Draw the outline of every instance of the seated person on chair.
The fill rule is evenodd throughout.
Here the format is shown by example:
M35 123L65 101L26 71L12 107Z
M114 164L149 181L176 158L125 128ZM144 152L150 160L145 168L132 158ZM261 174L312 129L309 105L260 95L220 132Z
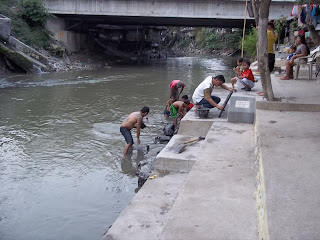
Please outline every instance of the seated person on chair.
M236 89L227 87L224 83L225 83L225 79L223 75L218 75L214 77L212 76L207 77L203 82L201 82L195 90L193 94L192 99L197 108L200 108L201 104L204 107L208 108L212 108L216 107L217 109L222 110L223 106L217 104L222 100L218 97L214 96L211 95L214 88L216 87L220 87L226 90L231 91L236 91Z
M306 43L305 36L303 35L299 35L296 40L297 49L295 55L291 57L291 60L287 61L286 64L286 75L283 77L279 79L282 80L286 80L293 79L293 74L292 69L293 71L293 66L297 65L298 62L300 57L309 56L307 55L311 52L310 51Z

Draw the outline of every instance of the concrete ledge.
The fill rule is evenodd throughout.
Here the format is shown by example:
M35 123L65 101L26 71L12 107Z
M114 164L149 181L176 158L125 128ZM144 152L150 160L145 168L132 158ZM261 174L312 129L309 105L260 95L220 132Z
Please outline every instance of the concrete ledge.
M182 153L174 153L170 151L171 147L184 142L195 138L194 136L180 135L176 135L172 137L172 138L166 146L156 157L156 164L155 169L158 170L179 171L180 172L189 172L195 163L197 158L197 154L200 150L200 146L201 142L191 143L186 147Z
M157 240L164 227L178 194L183 186L188 175L187 174L163 172L155 172L158 176L153 179L148 179L147 181L135 196L128 206L121 213L110 229L108 231L103 238L103 240L130 240L128 239L137 240Z
M34 49L25 44L17 39L11 36L9 38L9 44L14 47L14 48L16 51L20 51L29 56L42 63L46 65L48 63L48 59L45 56L38 52Z
M3 15L0 14L0 38L1 38L6 41L8 41L11 34L11 19L8 18Z
M282 111L293 111L312 112L320 112L320 104L307 104L291 103L277 102L257 101L256 104L256 109L263 110Z

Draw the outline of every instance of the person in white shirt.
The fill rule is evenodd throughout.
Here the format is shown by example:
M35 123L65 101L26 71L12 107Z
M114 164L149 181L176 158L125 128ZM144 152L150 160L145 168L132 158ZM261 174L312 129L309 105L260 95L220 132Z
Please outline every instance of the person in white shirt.
M215 96L211 96L212 90L213 92L214 87L220 87L226 90L231 91L236 91L236 89L227 87L224 83L225 83L225 79L223 75L218 75L214 77L212 76L207 77L203 82L201 82L195 90L192 97L193 101L196 106L196 108L200 108L200 106L206 107L207 108L211 108L215 107L220 110L223 109L223 106L217 104L222 100L220 98Z

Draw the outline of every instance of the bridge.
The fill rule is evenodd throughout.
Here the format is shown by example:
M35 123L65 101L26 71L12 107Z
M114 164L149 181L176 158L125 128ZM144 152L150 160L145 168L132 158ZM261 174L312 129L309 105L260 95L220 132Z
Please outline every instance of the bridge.
M61 17L70 21L80 21L109 24L127 24L136 25L189 26L231 27L242 27L245 13L245 0L151 0L59 0L44 0L43 2L50 13ZM277 19L285 16L289 16L294 2L293 0L271 1L269 19ZM249 26L254 23L250 1L248 1L248 12L251 13L247 20Z

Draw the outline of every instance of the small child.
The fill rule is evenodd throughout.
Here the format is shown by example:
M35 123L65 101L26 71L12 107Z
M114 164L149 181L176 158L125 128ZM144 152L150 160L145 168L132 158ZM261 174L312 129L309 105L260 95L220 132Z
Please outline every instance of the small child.
M240 76L238 76L234 81L234 77L233 79L231 79L233 86L235 83L235 82L239 81L244 87L240 89L247 91L251 91L251 88L253 88L255 84L255 82L253 74L251 69L250 68L250 61L248 60L243 60L242 67L243 67L243 71Z
M194 105L194 104L190 102L190 103L186 109L187 113ZM182 97L182 101L188 100L188 96L187 95L183 95Z
M175 101L170 107L170 114L174 121L175 128L177 128L178 116L181 120L183 118L186 112L186 109L190 103L189 99L184 101Z
M243 70L242 66L243 60L243 58L239 58L237 61L237 66L234 68L233 69L236 74L236 76L235 77L231 79L232 85L233 88L235 83L236 82L238 77L242 74Z
M166 106L164 112L164 117L167 119L170 115L170 107L175 101L175 97L172 95L166 103Z
M295 45L292 45L289 50L289 53L291 53L287 56L286 61L292 60L290 59L295 55L296 47Z
M237 65L234 69L233 67L234 72L235 70L236 76L242 75L241 74L243 70L242 68L243 58L240 57L237 61Z
M286 61L290 61L293 56L295 55L296 47L295 45L292 45L289 50L289 53L291 53L287 56ZM284 75L286 75L286 69L284 72Z

